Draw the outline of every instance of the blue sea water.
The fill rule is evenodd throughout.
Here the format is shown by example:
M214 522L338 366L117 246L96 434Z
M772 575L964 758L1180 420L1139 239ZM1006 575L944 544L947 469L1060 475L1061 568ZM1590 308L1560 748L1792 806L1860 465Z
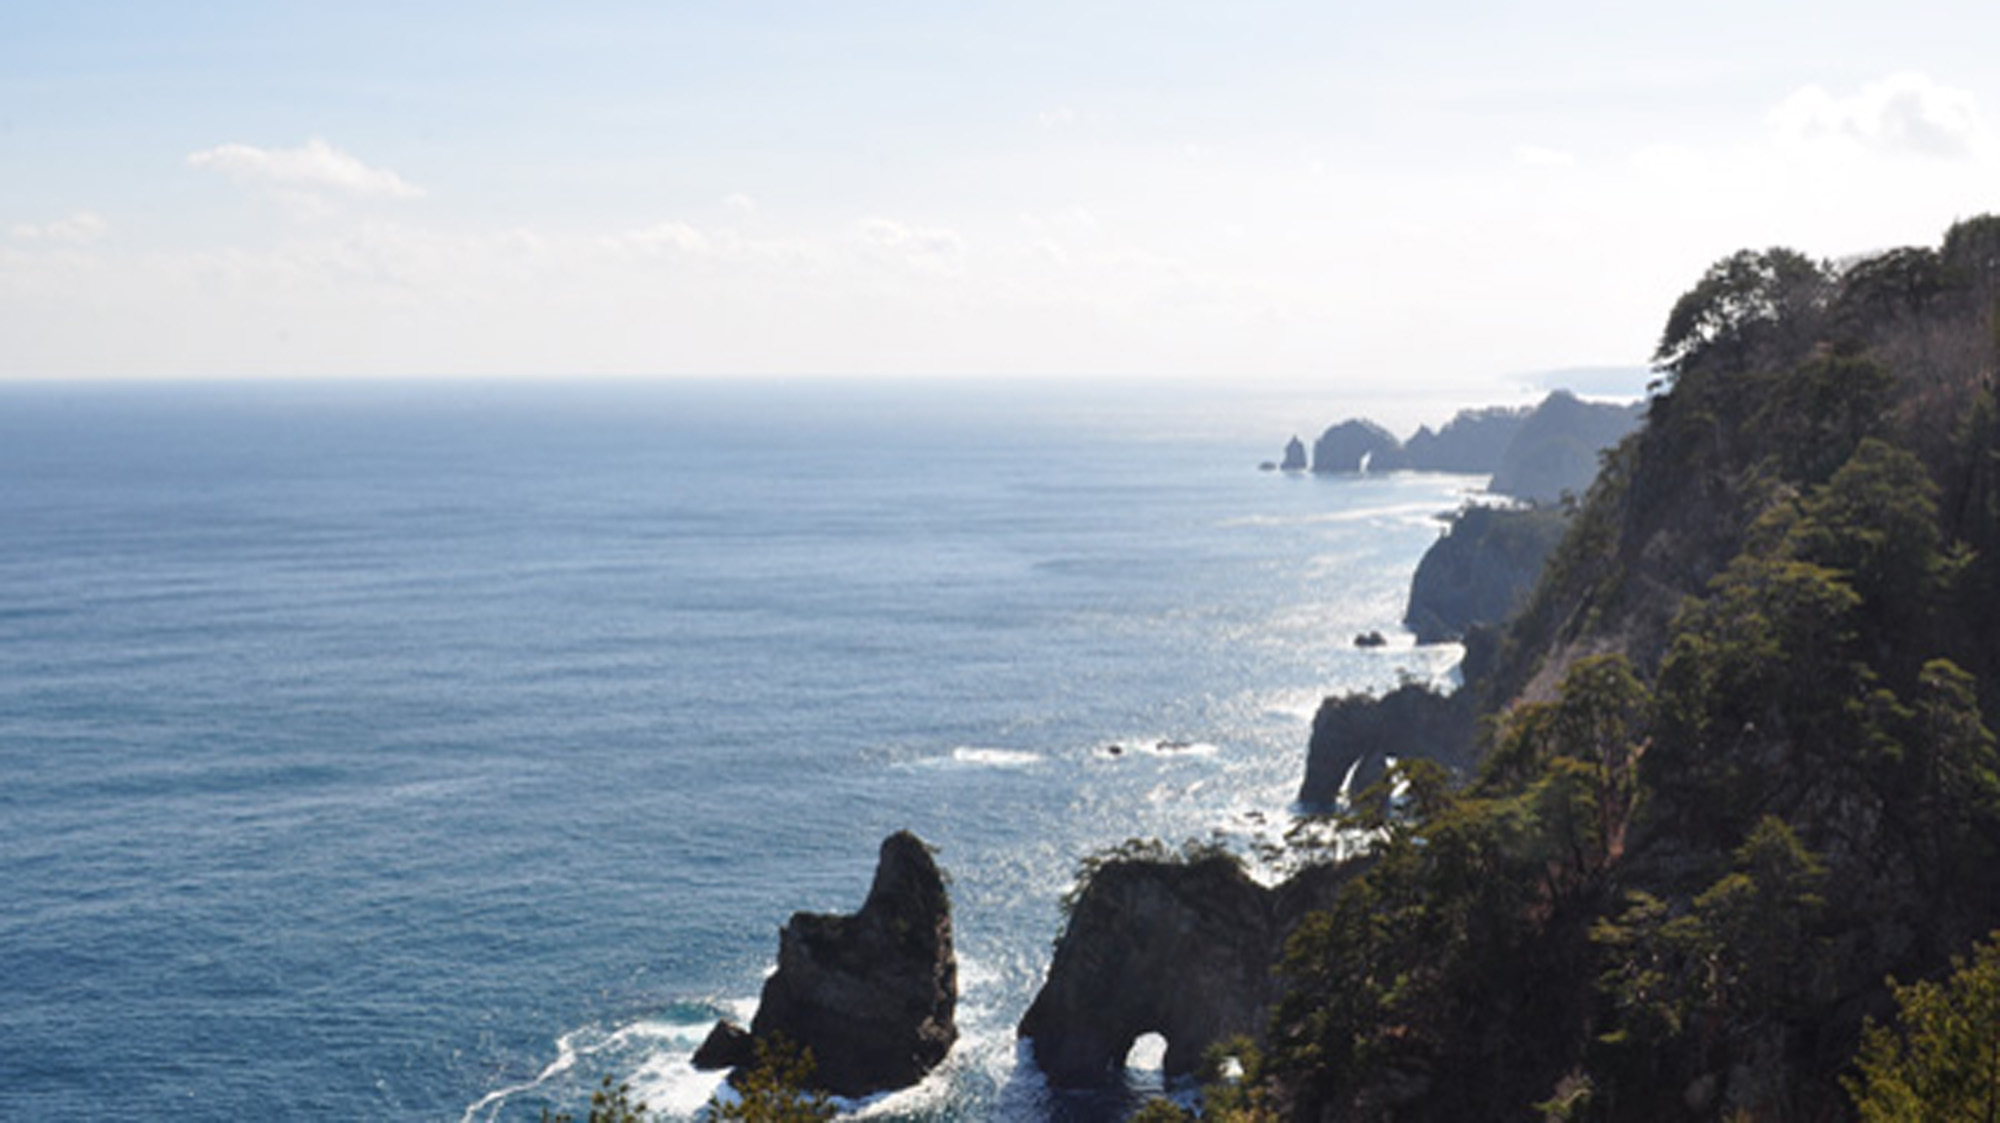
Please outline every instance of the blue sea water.
M689 382L639 385L381 384L11 387L0 397L0 1118L518 1120L580 1105L600 1074L619 1077L672 1117L690 1116L716 1085L685 1058L718 1014L747 1014L790 912L857 907L883 836L906 826L934 844L952 880L961 964L961 1045L931 1081L859 1109L889 1119L1031 1119L1101 1115L1117 1106L1050 1094L1011 1034L1038 985L1076 860L1128 836L1272 838L1285 829L1314 707L1324 694L1448 674L1452 649L1354 649L1355 632L1397 627L1409 575L1446 511L1481 481L1465 477L1300 478L1255 471L1297 423L1277 402L1228 391L1131 385Z

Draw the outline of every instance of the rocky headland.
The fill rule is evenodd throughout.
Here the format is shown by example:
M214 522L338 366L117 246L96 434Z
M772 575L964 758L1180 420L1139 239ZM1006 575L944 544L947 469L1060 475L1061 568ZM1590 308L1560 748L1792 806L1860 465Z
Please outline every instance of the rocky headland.
M1597 457L1635 427L1641 418L1639 405L1587 402L1559 389L1535 407L1491 407L1461 411L1438 431L1423 426L1405 443L1375 422L1358 418L1341 421L1325 430L1313 444L1311 471L1324 474L1409 470L1492 474L1489 490L1529 502L1554 503L1565 494L1581 495L1597 472ZM1293 465L1293 451L1304 451L1296 436L1287 447L1287 466Z
M1423 556L1413 576L1404 622L1422 645L1463 639L1476 626L1502 624L1523 605L1567 528L1567 519L1558 508L1513 509L1471 505L1450 518L1447 531Z
M1187 1066L1189 1044L1249 1024L1257 1040L1241 1082L1205 1105L1213 1118L1335 1121L1509 1119L1813 1121L1990 1118L1999 1102L2000 1001L2000 745L1985 714L2000 702L2000 215L1958 222L1936 247L1907 247L1834 266L1779 247L1718 260L1672 308L1655 357L1661 377L1640 426L1604 454L1570 455L1551 437L1502 484L1547 495L1551 478L1589 462L1597 480L1560 485L1578 500L1532 591L1503 624L1467 628L1466 686L1451 697L1408 685L1378 700L1332 699L1319 712L1303 799L1316 803L1402 759L1343 820L1365 838L1365 857L1333 868L1274 954L1284 889L1261 891L1221 865L1163 859L1104 864L1085 880L1044 992L1021 1027L1055 1080L1103 1080L1137 1032L1167 1033L1174 1070ZM1386 433L1358 421L1329 429L1316 472L1400 467Z
M1118 1076L1134 1043L1146 1033L1159 1033L1167 1043L1163 1067L1169 1078L1192 1073L1210 1046L1239 1035L1258 1036L1280 994L1274 972L1286 940L1307 915L1330 904L1337 889L1359 868L1311 867L1276 888L1259 885L1229 854L1212 852L1180 855L1129 853L1092 866L1075 892L1066 929L1057 944L1047 980L1017 1030L1031 1044L1038 1066L1051 1082L1062 1087L1100 1087Z

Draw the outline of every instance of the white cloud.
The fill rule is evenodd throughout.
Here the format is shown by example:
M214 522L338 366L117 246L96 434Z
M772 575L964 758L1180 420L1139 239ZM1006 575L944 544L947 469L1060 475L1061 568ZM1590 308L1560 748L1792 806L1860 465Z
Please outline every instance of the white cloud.
M858 223L856 228L865 245L912 265L930 267L947 267L957 262L964 250L963 238L953 230L933 228L927 229L915 228L884 218L869 218Z
M1797 143L1837 143L1875 150L1912 152L1941 157L1960 157L1974 154L1983 143L1984 130L1976 98L1969 92L1944 86L1921 74L1905 73L1869 83L1850 96L1837 96L1814 84L1793 92L1769 114L1769 122L1782 138Z
M1042 127L1048 129L1057 129L1066 127L1075 123L1077 119L1076 111L1068 107L1060 107L1055 109L1043 111L1038 114L1038 120Z
M106 236L110 230L110 222L94 212L80 211L68 217L41 224L17 224L9 228L8 233L13 238L30 241L82 244L94 242Z
M678 221L666 221L651 226L622 233L608 240L614 248L645 254L674 254L692 256L706 256L714 249L714 242L710 235L686 222Z
M285 193L302 193L311 197L326 193L360 199L409 199L422 197L426 192L391 170L369 166L352 155L316 138L299 147L287 149L260 148L240 143L225 144L187 156L189 166L217 171L242 185Z
M1565 168L1574 167L1577 163L1577 159L1573 153L1536 145L1521 144L1514 147L1513 156L1515 163L1521 166L1532 168Z

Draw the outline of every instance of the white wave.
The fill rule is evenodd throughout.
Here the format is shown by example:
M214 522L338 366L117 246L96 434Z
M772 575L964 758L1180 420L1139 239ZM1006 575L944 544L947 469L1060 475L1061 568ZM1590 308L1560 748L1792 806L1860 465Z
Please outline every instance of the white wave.
M626 1081L631 1087L633 1100L646 1104L652 1114L683 1117L694 1115L727 1087L725 1072L698 1072L690 1062L691 1052L700 1042L685 1044L675 1042L676 1047L652 1053Z
M580 1055L574 1041L582 1031L573 1031L557 1039L558 1056L531 1081L502 1088L489 1093L468 1107L461 1117L461 1123L477 1123L479 1112L491 1110L491 1114L486 1117L489 1122L497 1118L500 1108L513 1096L531 1091L572 1068Z
M1216 525L1221 529L1282 527L1392 522L1403 524L1437 524L1440 515L1449 514L1448 510L1441 509L1438 500L1427 498L1422 500L1374 505L1300 515L1255 515L1235 516L1219 520Z
M1029 751L998 748L962 746L952 749L951 760L956 763L985 767L1010 768L1021 768L1040 763L1044 758L1041 754Z
M645 1018L623 1025L608 1033L589 1028L571 1031L557 1039L557 1055L533 1080L495 1090L466 1108L460 1123L482 1123L495 1123L509 1099L538 1089L575 1069L581 1059L589 1057L612 1058L600 1064L630 1065L627 1055L638 1054L637 1066L626 1075L613 1078L630 1086L632 1100L645 1103L654 1111L680 1116L694 1115L723 1085L723 1073L695 1071L690 1059L712 1026L708 1019L692 1022ZM717 1004L733 1018L746 1023L756 1004L755 999L731 999Z

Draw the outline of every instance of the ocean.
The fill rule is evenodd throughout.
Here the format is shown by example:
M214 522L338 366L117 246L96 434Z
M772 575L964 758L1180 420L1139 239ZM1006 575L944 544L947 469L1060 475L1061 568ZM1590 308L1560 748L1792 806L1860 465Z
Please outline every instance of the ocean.
M1017 1049L1012 1030L1039 983L1078 859L1132 836L1274 840L1288 825L1314 707L1325 694L1450 676L1455 648L1414 649L1397 623L1415 561L1480 478L1442 475L1318 478L1257 471L1290 434L1350 413L1343 402L1209 385L782 381L23 385L0 390L0 1119L535 1120L543 1108L579 1112L600 1075L626 1081L667 1119L691 1117L717 1085L685 1060L718 1015L747 1016L790 913L858 908L883 836L908 827L933 845L951 880L961 972L960 1045L920 1087L853 1107L871 1118L933 1120L1099 1118L1158 1086L1157 1053L1139 1055L1124 1094L1052 1094ZM1393 642L1364 651L1351 638L1377 628Z

